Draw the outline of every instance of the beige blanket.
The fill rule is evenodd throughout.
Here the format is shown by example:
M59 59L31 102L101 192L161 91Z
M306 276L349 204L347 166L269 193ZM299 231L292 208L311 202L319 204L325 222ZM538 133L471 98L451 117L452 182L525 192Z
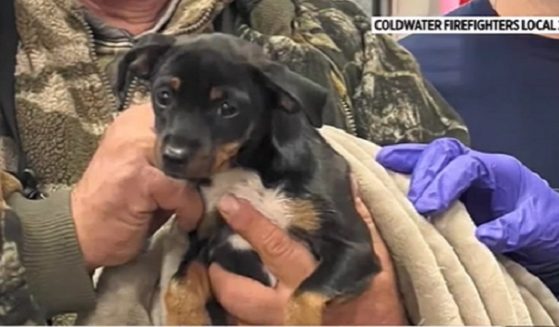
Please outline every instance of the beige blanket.
M338 129L326 127L320 130L334 148L348 160L357 178L364 201L373 215L375 222L392 256L397 271L400 288L411 323L419 325L559 325L559 303L551 293L540 281L518 265L505 258L497 258L474 237L474 224L462 204L457 203L441 216L433 217L430 222L418 214L405 196L409 179L405 176L387 171L373 160L379 149L378 145L353 137ZM95 325L108 324L136 324L151 325L161 321L157 292L159 277L166 279L169 272L161 270L165 237L172 228L167 226L157 234L149 251L133 263L104 271L98 284L99 302L96 310L90 316L82 318L78 323Z

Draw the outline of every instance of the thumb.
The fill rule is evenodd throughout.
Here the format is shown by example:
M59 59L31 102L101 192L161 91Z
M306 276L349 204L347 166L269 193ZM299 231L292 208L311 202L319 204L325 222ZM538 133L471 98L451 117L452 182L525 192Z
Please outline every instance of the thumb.
M515 210L487 223L478 226L476 233L476 237L490 249L494 252L501 254L520 250L530 245L539 238L537 231L537 223L533 208L533 200L528 200L523 203Z
M170 178L165 175L158 169L150 166L145 174L147 183L148 191L155 204L154 210L162 210L175 213L177 221L181 229L188 231L193 229L197 224L203 213L203 202L199 193L184 181L176 180Z

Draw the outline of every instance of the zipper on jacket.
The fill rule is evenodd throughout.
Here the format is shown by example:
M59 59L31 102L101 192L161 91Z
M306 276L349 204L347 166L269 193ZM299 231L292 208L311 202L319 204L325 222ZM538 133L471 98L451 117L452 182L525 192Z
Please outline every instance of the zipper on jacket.
M351 107L348 102L344 99L340 97L340 103L342 107L343 113L344 113L346 118L346 122L348 126L349 132L355 136L357 136L357 129L354 116Z
M347 126L349 132L355 136L357 136L357 130L355 120L351 106L347 100L346 100L342 94L338 94L339 98L339 103L345 118ZM342 79L345 86L345 79L342 74L337 67L333 60L321 49L305 39L304 38L303 42L308 45L319 51L328 62L332 68L333 72L337 73Z
M345 99L343 95L339 94L339 103L342 110L342 114L344 114L347 126L349 132L355 136L357 136L357 129L353 112L351 106L347 100ZM301 41L310 46L320 52L323 56L329 63L334 72L340 76L344 82L344 84L346 83L345 79L343 75L339 70L337 66L330 56L325 53L324 51L314 44L306 39L304 36Z
M209 8L205 9L197 20L197 21L186 27L179 30L179 33L175 34L190 34L195 32L201 29L212 20L212 16L216 9L218 4L219 0L213 0L209 6Z
M72 11L73 16L81 23L86 30L88 38L88 49L91 57L93 61L96 66L104 88L108 91L111 103L115 109L119 109L117 98L112 89L110 82L106 73L101 70L98 64L98 57L95 50L94 42L95 42L93 30L85 20L83 16L75 11Z
M117 108L119 112L124 110L127 109L130 104L133 97L133 94L136 88L139 81L138 77L134 77L127 88L125 94L125 96L122 102L118 108Z
M73 10L72 14L83 26L87 32L88 40L88 48L91 57L98 69L99 74L104 88L108 91L111 103L113 107L116 111L114 115L128 108L132 99L133 95L138 83L138 78L134 77L129 86L127 87L123 101L120 105L118 104L117 97L114 93L109 79L106 73L101 70L97 64L98 62L98 57L95 50L95 37L92 29L81 14ZM219 0L213 0L208 9L204 10L197 21L186 27L180 30L181 33L190 34L199 30L212 20L212 15L216 8Z

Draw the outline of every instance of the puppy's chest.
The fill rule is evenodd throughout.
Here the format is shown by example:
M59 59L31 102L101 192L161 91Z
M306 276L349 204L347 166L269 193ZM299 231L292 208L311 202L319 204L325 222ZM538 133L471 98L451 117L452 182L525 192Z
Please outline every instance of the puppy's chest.
M217 206L222 197L228 194L235 196L237 198L246 200L265 217L284 230L291 226L296 225L300 218L298 208L300 204L298 200L287 196L280 186L272 189L264 186L260 177L256 172L240 168L235 168L228 171L215 175L210 186L205 186L200 189L205 202L206 212L198 230L198 234L203 238L208 237L215 233L218 223L218 211ZM238 235L232 234L227 236L227 241L234 249L243 250L251 249L251 246L242 238Z

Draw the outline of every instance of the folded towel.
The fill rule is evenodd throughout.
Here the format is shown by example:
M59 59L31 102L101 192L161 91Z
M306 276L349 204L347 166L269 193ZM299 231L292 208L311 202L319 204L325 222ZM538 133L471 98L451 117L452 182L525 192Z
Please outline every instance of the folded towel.
M407 176L387 171L373 160L380 147L331 127L324 127L320 131L334 149L347 159L357 180L364 202L370 211L392 257L396 269L399 286L411 324L425 325L559 325L559 303L542 282L518 265L504 257L496 257L474 237L475 227L464 206L459 201L443 214L426 219L418 214L406 197L409 180ZM154 263L154 257L161 259L165 254L165 246L159 246L174 228L170 222L156 236L147 254L125 266L108 269L100 276L98 308L88 316L81 319L80 324L103 325L116 324L123 325L130 324L129 315L134 311L134 317L138 317L137 310L141 306L150 317L133 323L148 325L161 322L161 314L157 286L144 282L169 273L146 268L146 262ZM149 291L136 289L149 285L154 286ZM169 277L163 277L163 286Z

